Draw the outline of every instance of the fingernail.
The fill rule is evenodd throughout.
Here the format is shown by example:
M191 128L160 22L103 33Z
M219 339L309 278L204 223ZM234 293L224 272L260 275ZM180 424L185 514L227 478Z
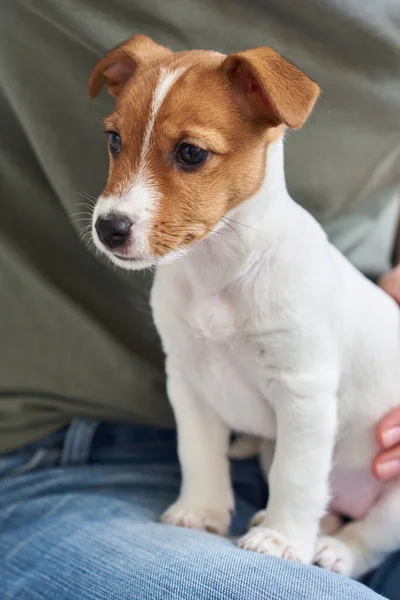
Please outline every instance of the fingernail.
M390 460L386 462L380 463L376 466L377 471L380 479L387 480L391 479L395 477L400 474L400 460Z
M385 448L390 448L395 445L399 443L400 443L400 427L396 426L386 431L382 434L382 441Z

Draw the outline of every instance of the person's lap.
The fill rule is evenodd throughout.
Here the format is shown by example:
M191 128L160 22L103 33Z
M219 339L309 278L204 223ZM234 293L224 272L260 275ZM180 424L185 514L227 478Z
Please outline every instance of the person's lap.
M279 600L348 598L372 600L378 596L360 584L322 570L237 549L231 541L206 533L175 528L158 523L158 516L176 496L179 488L179 471L173 433L119 426L101 426L90 443L94 428L91 423L77 422L69 431L65 442L62 434L53 437L47 448L0 458L0 598L16 600L53 599L63 600L150 599L204 600L273 598ZM243 532L250 516L266 501L266 492L256 462L247 461L233 465L236 507L232 534ZM400 556L392 558L370 578L376 589L393 600L400 598L400 567Z

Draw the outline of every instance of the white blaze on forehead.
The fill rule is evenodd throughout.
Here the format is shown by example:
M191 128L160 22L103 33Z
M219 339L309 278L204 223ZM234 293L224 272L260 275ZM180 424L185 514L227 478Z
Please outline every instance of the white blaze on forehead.
M182 67L172 71L169 71L162 66L160 73L160 78L154 91L153 95L149 120L147 124L145 132L140 156L138 173L135 178L136 181L141 179L144 174L146 163L146 159L150 143L150 139L157 115L160 108L168 93L174 84L181 76L185 72L186 68Z
M185 71L187 68L181 68L171 71L161 67L160 77L153 94L149 118L145 131L140 155L138 171L130 185L117 197L100 197L93 213L93 240L104 252L104 248L98 240L94 225L99 216L105 218L113 212L128 216L133 222L134 232L132 250L136 257L144 257L150 253L149 236L151 229L151 217L157 210L159 198L159 193L147 168L146 161L150 144L150 139L158 112L162 104L173 85ZM112 257L112 252L107 252Z
M140 180L134 183L123 199L118 208L124 213L130 215L134 224L135 239L134 243L136 252L143 255L147 255L150 251L149 240L149 236L151 229L151 216L157 210L159 195L157 189L152 183L142 176Z

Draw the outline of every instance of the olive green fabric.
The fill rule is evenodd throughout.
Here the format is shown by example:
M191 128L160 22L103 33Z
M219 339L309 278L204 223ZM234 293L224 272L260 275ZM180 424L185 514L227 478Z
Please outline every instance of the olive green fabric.
M0 0L0 353L0 451L16 447L68 422L75 414L102 419L171 425L173 421L164 391L163 359L147 303L151 275L117 273L88 250L79 234L88 222L87 196L97 197L106 176L106 143L99 121L111 109L111 101L105 94L91 105L86 97L86 80L98 57L134 33L143 32L176 50L198 47L228 52L259 45L272 45L321 84L324 93L313 116L302 131L288 136L286 159L288 183L293 196L321 220L332 240L362 269L373 275L388 269L395 228L400 174L400 11L398 0L374 2L317 0L107 0Z

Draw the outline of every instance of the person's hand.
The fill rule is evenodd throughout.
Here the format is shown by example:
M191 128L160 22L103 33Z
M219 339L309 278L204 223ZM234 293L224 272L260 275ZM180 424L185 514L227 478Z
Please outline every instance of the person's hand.
M387 415L379 424L376 431L376 436L381 452L374 459L372 467L373 474L380 480L388 480L400 475L400 406Z
M383 288L386 292L394 298L400 306L400 264L399 264L387 274L382 277L378 282L379 286Z
M378 479L385 480L391 479L400 474L400 406L387 415L380 423L377 428L376 433L377 440L381 450L374 460L372 466L372 470L374 474ZM378 284L400 304L400 264L381 279Z

